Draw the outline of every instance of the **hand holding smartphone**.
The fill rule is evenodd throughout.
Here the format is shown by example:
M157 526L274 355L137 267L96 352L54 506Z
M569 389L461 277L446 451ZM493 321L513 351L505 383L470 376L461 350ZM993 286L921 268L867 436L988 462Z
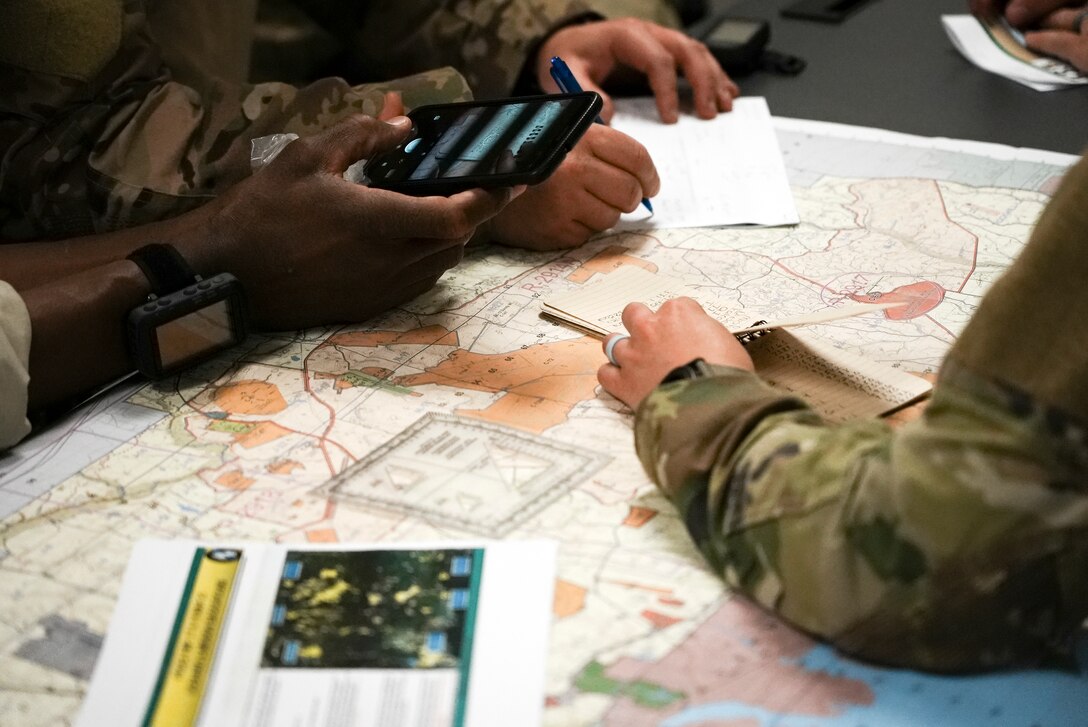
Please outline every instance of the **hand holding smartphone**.
M556 94L487 101L423 106L415 109L408 115L413 122L412 134L394 149L370 159L363 169L371 186L416 196L453 194L466 189L538 184L552 173L598 115L602 105L601 97L592 91L572 94Z

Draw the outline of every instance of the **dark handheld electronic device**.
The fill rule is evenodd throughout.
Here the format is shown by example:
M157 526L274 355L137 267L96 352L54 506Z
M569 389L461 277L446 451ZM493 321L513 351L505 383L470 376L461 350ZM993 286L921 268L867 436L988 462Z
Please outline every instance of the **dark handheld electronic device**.
M744 75L757 69L770 37L769 24L764 20L716 15L707 18L688 29L689 35L703 42L726 72L736 75Z
M240 283L232 274L222 273L206 278L197 275L171 245L151 244L135 251L127 258L136 262L151 283L152 292L147 301L130 312L127 323L129 348L135 364L140 372L152 378L159 378L176 373L190 365L206 360L217 353L240 342L246 335L246 309L244 292Z
M549 176L598 116L602 103L600 96L592 92L555 94L486 101L422 106L408 114L413 123L412 135L394 149L370 159L363 168L371 186L414 195L446 195L476 187L489 188L539 183Z

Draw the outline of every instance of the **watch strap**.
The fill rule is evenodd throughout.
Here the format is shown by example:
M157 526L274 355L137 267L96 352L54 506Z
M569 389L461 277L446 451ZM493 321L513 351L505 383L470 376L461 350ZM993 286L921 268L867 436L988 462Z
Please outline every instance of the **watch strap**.
M713 373L709 366L704 359L700 357L693 360L688 363L673 369L662 379L659 385L684 380L688 380L700 378L708 376Z
M174 247L167 244L154 243L139 248L126 257L139 266L151 285L152 292L157 296L164 296L182 289L198 281L199 277Z

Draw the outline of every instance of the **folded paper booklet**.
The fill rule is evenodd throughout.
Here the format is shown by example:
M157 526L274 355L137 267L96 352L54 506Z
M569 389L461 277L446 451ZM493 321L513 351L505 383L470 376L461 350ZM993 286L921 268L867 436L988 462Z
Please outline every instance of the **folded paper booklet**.
M685 295L698 300L709 313L729 328L746 346L761 377L772 386L803 398L829 422L887 414L923 397L933 388L928 381L879 362L870 361L822 342L801 332L783 330L878 312L910 303L874 304L854 303L801 316L752 322L757 315L707 299L699 291L680 280L632 266L624 266L606 275L603 280L544 302L541 315L602 339L612 332L623 332L622 311L629 302L638 301L655 310L666 300Z
M231 545L149 540L136 544L124 578L121 594L77 725L229 725L257 727L307 725L482 727L539 724L543 704L544 674L556 549L547 542L344 546L248 544Z

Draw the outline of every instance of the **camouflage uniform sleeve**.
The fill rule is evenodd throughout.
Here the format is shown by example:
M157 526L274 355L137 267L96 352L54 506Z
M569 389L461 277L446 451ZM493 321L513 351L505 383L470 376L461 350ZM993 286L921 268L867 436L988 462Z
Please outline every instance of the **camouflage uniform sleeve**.
M641 405L636 422L636 445L645 469L677 505L696 544L730 585L802 628L851 653L889 664L949 672L1021 664L1068 654L1071 636L1088 615L1088 340L1088 297L1078 283L1088 277L1088 162L1082 161L1068 176L1022 255L986 298L944 364L933 397L921 418L894 430L878 419L828 427L800 401L778 395L749 372L718 368L714 377L662 386Z
M378 114L386 91L400 91L406 106L470 99L471 95L463 77L451 68L439 69L384 83L353 86L338 78L326 78L302 88L279 83L248 85L223 80L235 74L194 78L193 69L175 69L163 60L164 43L153 36L144 0L69 0L73 8L91 8L84 14L29 12L37 3L13 3L0 8L0 158L0 238L18 240L76 236L145 224L194 209L250 174L250 139L280 132L312 134L353 113ZM222 25L202 29L210 45L218 34L235 32L234 28ZM38 28L50 43L14 42ZM91 35L78 30L91 17L96 21ZM59 42L70 33L82 43Z
M593 18L634 16L673 26L678 24L677 14L671 3L660 0L450 0L438 3L363 4L354 10L335 0L295 0L359 56L360 64L373 78L392 77L431 67L452 66L463 72L470 86L479 98L505 97L513 91L525 65L541 41L553 31L569 23Z

